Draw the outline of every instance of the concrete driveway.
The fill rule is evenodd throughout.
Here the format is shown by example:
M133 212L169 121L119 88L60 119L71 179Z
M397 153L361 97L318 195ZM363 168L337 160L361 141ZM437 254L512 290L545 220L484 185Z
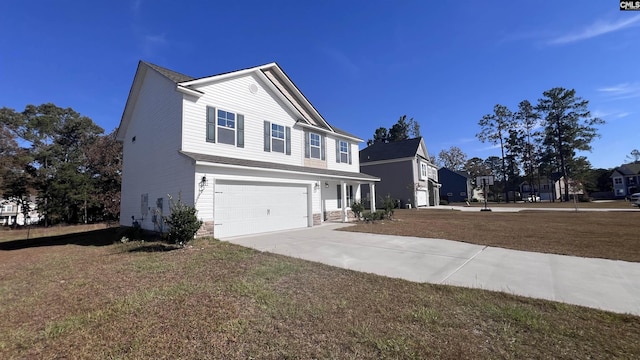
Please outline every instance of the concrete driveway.
M446 240L347 232L334 230L349 224L325 224L321 226L297 230L223 239L232 243L264 251L322 263L334 266L413 281L478 288L580 305L622 313L640 314L640 263L575 257L509 250Z

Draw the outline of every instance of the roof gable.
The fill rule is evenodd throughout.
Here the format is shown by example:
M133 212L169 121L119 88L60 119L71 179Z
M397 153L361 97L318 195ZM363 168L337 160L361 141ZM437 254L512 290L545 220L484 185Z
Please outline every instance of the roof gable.
M132 111L147 71L151 69L176 84L176 90L191 95L199 96L203 93L197 88L209 83L253 73L263 80L266 85L300 118L299 122L307 126L325 132L332 133L361 142L358 137L339 129L333 128L322 116L285 73L276 62L200 78L195 78L151 63L140 61L134 79L117 133L117 139L122 141L125 132L130 120Z
M360 164L364 163L376 161L415 157L418 152L419 147L423 145L422 137L419 137L411 139L386 143L376 142L360 151Z

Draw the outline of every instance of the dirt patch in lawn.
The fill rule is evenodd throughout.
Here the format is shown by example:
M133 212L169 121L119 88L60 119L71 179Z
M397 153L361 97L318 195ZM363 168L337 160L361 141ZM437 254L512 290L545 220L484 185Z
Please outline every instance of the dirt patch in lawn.
M405 210L396 210L393 221L379 221L375 223L360 223L340 230L349 231L445 239L526 251L640 262L640 211L621 212L526 211L517 213L495 212L469 212L442 210Z

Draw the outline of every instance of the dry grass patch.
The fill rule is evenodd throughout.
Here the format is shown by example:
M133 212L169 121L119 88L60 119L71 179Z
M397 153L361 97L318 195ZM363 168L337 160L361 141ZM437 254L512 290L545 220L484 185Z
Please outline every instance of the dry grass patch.
M469 212L438 210L396 210L393 221L370 223L361 223L340 230L455 240L477 244L527 251L640 262L640 240L638 224L640 217L640 211L620 212L603 212L529 211L516 213L496 212Z
M480 290L416 283L356 272L266 253L261 253L224 242L200 239L188 248L155 252L148 249L163 249L164 244L133 243L98 246L76 245L77 240L65 245L31 247L0 251L0 358L107 358L128 359L151 358L217 359L278 358L298 359L321 358L343 359L498 358L636 358L640 356L640 318L574 306Z

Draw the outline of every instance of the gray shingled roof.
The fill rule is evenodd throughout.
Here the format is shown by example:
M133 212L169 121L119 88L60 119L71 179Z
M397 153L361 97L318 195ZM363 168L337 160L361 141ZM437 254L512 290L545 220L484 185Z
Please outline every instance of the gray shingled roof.
M190 76L182 74L166 68L157 65L142 61L143 63L152 68L160 73L164 76L177 83L193 80L194 78Z
M371 181L379 181L379 178L367 174L333 170L327 169L314 168L284 164L241 159L232 158L196 153L179 151L184 155L196 161L200 161L218 164L233 165L265 169L269 169L291 171L320 175L326 175L332 177L342 177L360 180Z
M359 153L360 157L360 164L374 161L389 160L410 157L414 157L416 154L422 138L419 137L411 139L386 143L377 142L360 151Z
M616 169L619 171L623 174L626 175L636 175L640 174L640 163L628 163L630 164L625 164L618 168Z

